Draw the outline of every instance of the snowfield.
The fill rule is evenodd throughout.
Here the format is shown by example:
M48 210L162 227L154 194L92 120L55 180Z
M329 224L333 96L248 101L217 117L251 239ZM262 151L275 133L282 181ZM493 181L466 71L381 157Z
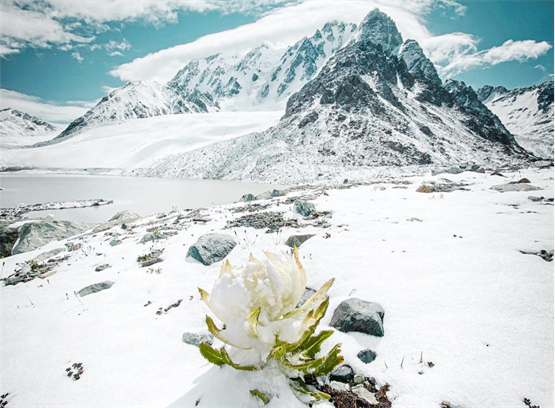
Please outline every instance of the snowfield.
M554 405L553 386L554 336L553 263L519 251L553 250L553 203L531 201L528 196L553 198L553 168L503 172L508 178L470 172L403 178L411 185L375 180L373 184L351 187L302 190L279 198L256 202L272 206L260 211L278 211L308 227L296 229L285 226L279 234L246 228L223 229L227 222L249 213L232 211L245 203L203 209L200 216L210 221L195 223L183 213L169 213L164 219L146 218L133 223L129 231L116 227L106 232L55 242L37 250L4 259L2 278L12 274L16 265L51 249L64 248L67 241L81 245L80 249L60 252L55 258L68 257L55 268L55 275L1 288L2 361L1 393L6 393L9 408L37 406L76 407L156 406L199 407L259 407L260 402L248 393L253 388L275 395L267 407L306 407L291 392L282 374L268 369L262 372L237 372L229 367L218 368L204 361L197 347L182 342L183 332L208 333L203 319L210 312L199 296L197 286L210 290L219 273L221 262L206 266L186 258L187 249L205 232L230 233L239 242L227 258L235 265L245 263L250 252L289 250L284 241L292 234L317 234L298 249L308 276L308 287L317 288L334 276L336 280L330 291L330 308L318 330L326 330L337 304L350 297L380 303L385 311L383 339L359 333L334 333L324 345L323 352L338 342L342 343L342 354L357 373L375 377L379 384L389 383L393 407L439 407L444 400L458 407L524 407L524 397L543 408ZM322 228L294 213L287 199L314 193L317 211L332 211L329 228ZM467 191L423 194L415 191L425 181L440 181L442 177L468 184ZM163 247L160 273L149 273L136 262L138 256ZM518 180L526 176L539 191L498 193L489 187ZM175 230L177 234L156 243L139 244L148 227ZM115 282L112 288L80 298L74 294L86 286L105 281ZM171 142L176 123L168 128L166 143L151 143L142 135L146 150L161 152ZM377 352L377 359L368 365L357 359L357 352L368 347ZM79 362L85 370L77 382L67 377L66 369ZM181 304L157 316L156 312L181 300ZM140 162L140 153L127 152L130 161ZM111 264L106 270L94 272L100 264ZM120 245L109 245L116 233ZM154 126L156 120L141 120Z
M157 117L133 120L122 124L100 127L84 131L61 143L33 148L3 150L0 156L0 169L10 167L36 169L51 172L57 170L70 172L87 169L94 169L96 173L108 173L115 174L138 167L148 167L150 163L177 152L184 152L214 143L250 133L262 131L275 124L283 114L283 111L255 112L227 112L161 116Z

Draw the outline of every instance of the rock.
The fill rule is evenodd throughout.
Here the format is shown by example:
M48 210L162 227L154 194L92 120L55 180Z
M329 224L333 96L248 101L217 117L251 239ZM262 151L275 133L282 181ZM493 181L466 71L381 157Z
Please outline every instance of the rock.
M161 219L167 216L166 215L166 214L163 213L159 213L156 215L156 219Z
M354 376L353 381L356 384L362 384L364 381L365 380L363 376L357 374L357 375Z
M330 386L333 390L340 391L346 391L346 392L350 391L350 387L347 383L335 381L330 381Z
M109 264L104 264L100 265L95 268L95 272L100 272L111 267L111 265Z
M200 237L195 244L189 247L187 257L191 257L207 266L224 259L233 249L236 245L235 240L230 235L224 234L217 234L213 233L211 234L206 234Z
M295 219L285 219L282 212L267 211L246 215L233 220L228 220L225 228L248 227L256 229L266 229L271 232L276 231L284 227L299 228L299 225Z
M199 334L187 332L183 334L182 340L184 343L192 345L197 347L202 343L206 343L210 345L212 345L214 337L212 335L208 334Z
M9 257L12 253L12 249L14 245L17 241L19 234L17 228L10 228L8 223L0 223L0 257Z
M78 293L79 296L82 297L95 293L111 288L113 286L114 282L109 281L105 281L103 282L98 283L91 285L90 285L80 290Z
M306 288L305 291L296 306L298 308L304 304L310 297L316 293L316 291L315 290L310 288Z
M26 223L19 228L19 235L17 243L12 250L12 254L17 254L30 251L43 246L52 241L68 238L72 236L80 234L91 228L92 224L77 222L47 220L41 220L34 222Z
M360 332L379 337L383 337L384 333L383 324L384 311L380 304L365 301L353 298L341 302L336 309L329 325L343 332Z
M529 179L525 178L523 178L516 182L516 183L520 184L524 184L531 183Z
M544 199L543 195L542 197L531 196L528 196L528 199L533 202L540 202Z
M308 234L304 235L293 235L288 238L285 244L290 247L292 248L296 246L298 248L305 242L312 237L316 235L313 234Z
M248 194L243 195L239 201L242 202L247 202L256 200L256 197L252 194L248 193Z
M330 381L347 382L349 382L354 376L354 372L351 366L347 365L342 365L334 370L330 375Z
M306 217L310 216L316 212L316 208L315 208L314 204L304 201L296 200L294 203L294 210L298 213L305 217Z
M480 173L485 173L485 169L482 167L478 165L472 165L470 169L470 171Z
M255 199L256 200L261 200L270 199L272 196L270 191L266 191L268 192L265 192L256 196Z
M429 186L421 185L423 186L418 187L418 190L417 188L416 192L423 193L433 193L434 191L433 187Z
M545 250L541 250L538 254L541 258L548 262L552 262L553 260L554 254L554 250L547 251Z
M352 392L359 397L365 400L370 404L373 405L377 405L378 403L377 399L375 398L374 394L369 391L362 385L358 385L352 388Z
M120 244L121 244L122 241L117 239L114 239L110 241L109 245L112 246L116 246Z
M412 217L408 219L407 220L407 221L412 222L422 222L422 220L416 217Z
M375 360L377 356L377 354L373 351L369 349L364 349L366 350L361 350L357 355L358 358L365 363L368 364Z
M141 267L148 267L160 262L162 262L162 259L158 258L152 258L154 259L150 259L141 263Z
M492 186L490 189L503 193L506 192L531 191L541 190L541 188L533 186L533 185L525 183L508 183L510 184L496 185Z
M137 220L141 218L138 214L125 210L120 212L115 215L106 223L100 225L94 228L93 232L96 233L100 232L105 231L116 226L124 224L128 224Z
M271 193L271 197L273 198L278 197L285 196L285 192L281 190L274 189Z
M162 240L164 240L168 238L164 235L156 232L150 232L143 236L143 237L140 242L140 243L144 244L148 242Z
M432 176L435 176L443 173L454 174L459 174L463 172L464 170L459 167L454 166L447 169L432 169L431 172Z
M42 253L28 262L36 264L46 261L51 258L64 251L64 249L62 248L57 248L50 251Z

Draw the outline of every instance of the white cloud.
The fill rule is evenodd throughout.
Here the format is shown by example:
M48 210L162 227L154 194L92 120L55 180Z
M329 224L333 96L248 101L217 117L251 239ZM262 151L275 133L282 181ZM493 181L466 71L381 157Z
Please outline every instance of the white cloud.
M119 51L115 51L108 54L108 55L112 57L115 56L123 56L124 54Z
M79 52L75 52L70 55L80 63L82 63L84 59Z
M545 41L539 42L532 40L517 41L509 40L499 46L493 47L489 49L471 53L465 52L455 55L449 60L448 64L439 68L440 74L444 77L449 78L468 71L480 68L497 65L504 62L515 61L522 62L531 59L536 59L549 51L553 47Z
M28 95L14 91L4 89L0 89L0 109L11 108L20 110L50 122L67 124L78 117L83 115L89 108L93 102L74 101L65 105L58 105L54 103L34 96Z
M110 42L105 45L105 48L109 51L119 50L120 51L124 51L132 48L130 43L124 38L121 42L117 42L113 40L109 41Z

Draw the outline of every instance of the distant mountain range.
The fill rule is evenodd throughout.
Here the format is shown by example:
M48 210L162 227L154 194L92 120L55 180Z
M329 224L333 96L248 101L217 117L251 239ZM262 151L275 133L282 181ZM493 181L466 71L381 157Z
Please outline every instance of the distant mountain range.
M60 126L45 121L39 118L15 109L8 108L0 110L0 136L43 136L60 130Z

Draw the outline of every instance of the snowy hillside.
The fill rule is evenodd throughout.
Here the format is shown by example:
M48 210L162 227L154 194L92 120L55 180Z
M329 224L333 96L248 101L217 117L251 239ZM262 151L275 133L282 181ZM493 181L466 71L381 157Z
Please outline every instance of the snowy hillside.
M53 138L57 132L61 130L62 126L47 122L39 118L20 111L15 109L7 108L0 111L0 146L5 147L10 147L26 145Z
M413 43L405 44L393 21L388 16L376 9L370 13L358 27L350 42L333 56L312 80L307 83L288 100L286 113L278 125L263 133L249 135L164 159L147 169L139 169L133 174L162 177L229 179L286 183L309 182L326 175L377 166L444 165L467 162L472 162L491 167L526 159L527 155L514 141L513 137L500 122L478 99L476 93L462 82L450 81L442 86L420 47ZM411 62L412 73L405 63L405 58Z
M271 111L254 114L247 112L227 112L165 116L134 120L121 124L89 129L77 134L70 140L28 149L12 149L4 151L0 157L0 169L11 168L33 169L39 171L50 171L81 172L87 169L96 173L118 173L122 171L151 165L153 161L161 159L177 152L182 152L220 141L254 132L262 131L275 124L281 116L281 112Z
M58 143L84 130L101 126L126 122L135 119L142 119L157 116L186 113L214 112L218 110L218 105L214 101L211 96L197 91L176 93L173 89L155 82L138 81L129 83L124 86L113 91L85 114L71 123L65 130L49 143Z
M534 254L553 249L553 208L547 200L531 201L529 195L553 198L553 173L533 169L501 176L471 173L379 181L363 186L342 185L294 192L284 197L257 201L258 207L243 203L213 207L194 212L181 211L128 223L124 230L119 224L104 232L55 241L42 248L4 259L3 279L30 264L44 277L0 288L2 317L2 394L8 408L29 407L231 407L258 408L264 405L248 391L257 388L273 397L266 407L307 408L292 392L283 373L271 368L250 372L209 364L189 339L196 335L209 337L204 319L214 315L201 300L197 287L210 290L218 278L223 260L208 266L186 257L187 250L205 233L220 233L235 237L236 245L226 258L234 265L245 265L250 253L263 260L262 250L277 253L291 250L285 243L291 235L314 234L298 249L309 288L317 288L332 277L336 280L329 293L329 307L317 331L334 330L323 346L323 353L340 342L345 362L360 376L374 377L376 388L389 384L387 395L394 407L525 407L524 398L543 408L553 407L553 264ZM343 332L332 328L331 318L340 303L353 298L379 303L384 309L383 337L353 331ZM423 194L415 191L423 183L445 183L444 177L466 186L467 191ZM526 177L541 191L498 193L489 187ZM252 221L275 213L290 224L264 233L270 225L232 226L239 219ZM320 215L304 218L294 211L292 200L303 197L313 203ZM162 250L155 265L142 267L139 258ZM363 349L375 352L375 360L364 364L359 355ZM156 231L158 240L140 243L149 231ZM93 284L101 291L81 291ZM353 390L356 384L334 384ZM327 377L321 377L322 384L331 384ZM76 380L77 365L83 371ZM215 348L224 344L214 338ZM313 405L332 408L332 404Z
M478 90L478 94L482 102L487 105L490 110L498 116L520 145L537 156L543 158L553 159L554 155L554 84L552 80L539 85L509 90L503 87L496 87L486 86Z

